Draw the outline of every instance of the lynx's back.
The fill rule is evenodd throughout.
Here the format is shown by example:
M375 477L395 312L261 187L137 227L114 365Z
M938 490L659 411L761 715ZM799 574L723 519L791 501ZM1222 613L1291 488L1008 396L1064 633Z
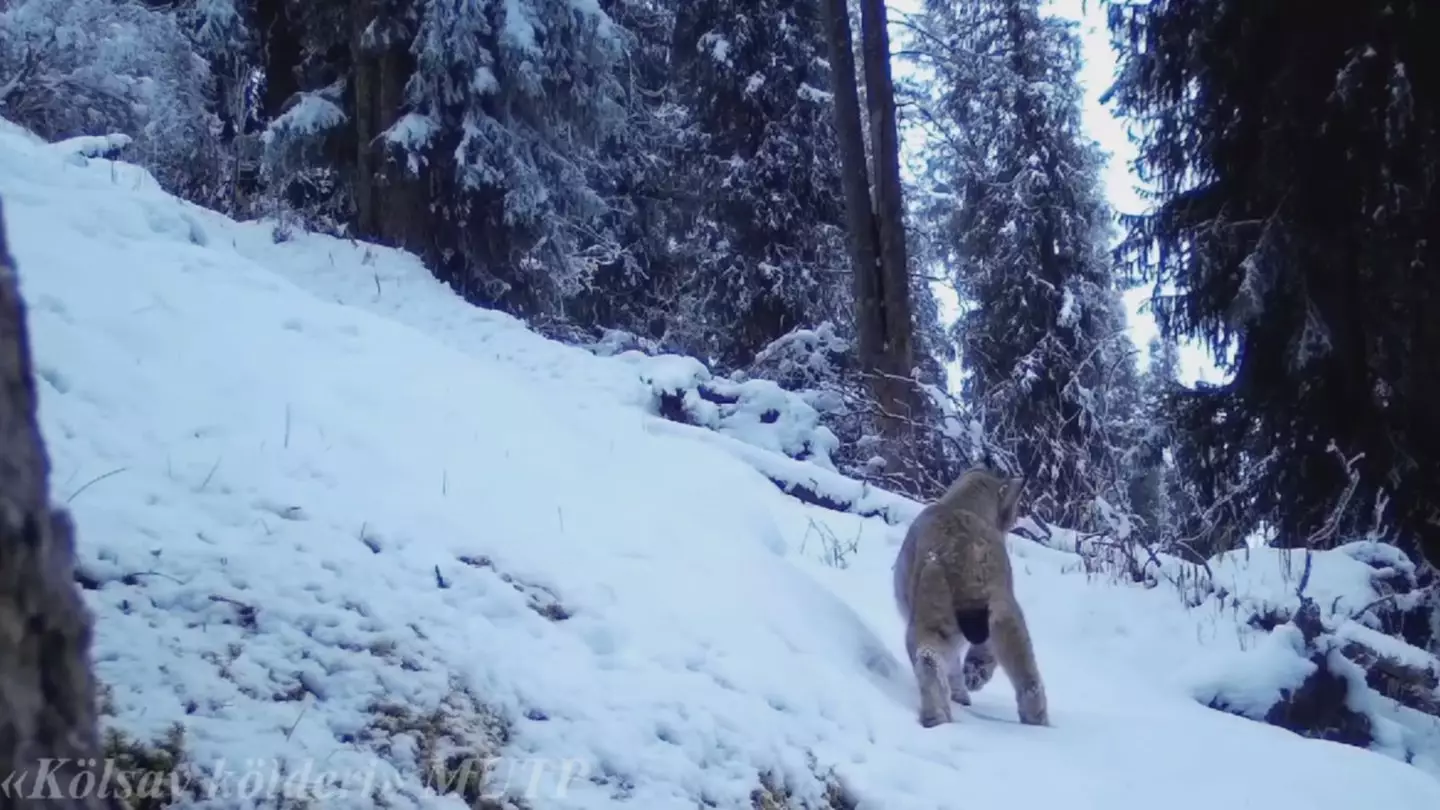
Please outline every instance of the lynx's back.
M957 610L985 603L997 588L1007 591L1012 587L1012 576L1003 535L1014 523L1013 505L1007 514L1004 488L1007 480L987 471L971 469L964 474L940 499L924 508L910 524L898 554L893 573L893 584L897 606L904 617L909 619L924 562L935 565L942 571Z

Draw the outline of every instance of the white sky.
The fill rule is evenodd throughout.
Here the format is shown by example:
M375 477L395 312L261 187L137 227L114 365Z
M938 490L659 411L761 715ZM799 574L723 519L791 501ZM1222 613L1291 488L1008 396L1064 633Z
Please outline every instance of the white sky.
M1115 63L1106 28L1104 10L1098 0L1049 0L1049 6L1056 14L1080 21L1083 62L1080 79L1085 95L1083 122L1090 135L1108 152L1108 165L1103 177L1106 194L1113 208L1121 214L1143 211L1144 203L1136 192L1139 181L1128 166L1136 153L1127 133L1125 123L1099 102L1099 97L1110 83ZM1129 290L1124 295L1130 322L1132 339L1141 354L1140 361L1143 366L1149 341L1157 333L1153 319L1141 310L1151 290L1146 286ZM1192 384L1197 378L1219 383L1224 376L1213 364L1207 351L1198 346L1181 344L1181 379ZM920 10L921 0L887 0L887 5L897 13L915 13ZM941 306L953 317L955 301L952 290L940 290ZM895 72L904 73L906 67L896 59ZM897 30L891 36L898 39L902 32Z

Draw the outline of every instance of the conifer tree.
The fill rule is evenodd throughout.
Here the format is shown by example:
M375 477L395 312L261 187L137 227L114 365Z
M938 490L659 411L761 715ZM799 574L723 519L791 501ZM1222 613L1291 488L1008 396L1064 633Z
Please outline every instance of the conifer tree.
M682 239L695 270L687 289L692 319L687 347L729 369L744 366L763 347L795 328L840 318L850 301L846 286L836 281L844 251L843 213L832 100L818 0L691 0L678 6L673 62L678 101L686 108L692 128L678 171L690 181L693 203Z
M1105 247L1113 221L1100 187L1101 152L1081 132L1078 41L1072 23L1042 14L1038 0L986 0L961 4L932 0L926 4L915 45L933 74L930 122L936 134L929 163L932 182L953 192L928 210L948 231L949 256L965 310L959 323L965 398L986 439L975 452L994 465L1028 475L1035 484L1034 511L1043 518L1066 525L1128 533L1127 486L1123 453L1134 437L1135 372L1123 314Z
M200 57L178 10L167 7L152 7L139 0L11 0L0 5L0 107L5 117L45 138L55 140L81 135L125 134L132 140L122 153L125 159L144 165L166 190L203 204L215 204L222 178L217 166L216 124L210 93L213 76L210 63Z
M293 186L292 177L318 167L328 170L298 196L303 203L321 197L342 228L353 235L412 249L468 300L525 315L555 316L622 252L611 197L628 168L612 147L628 139L631 120L618 73L628 36L598 4L578 6L568 0L480 0L458 4L441 0L358 0L348 3L304 3L288 0L277 8L268 0L259 15L273 26L276 43L296 45L282 62L267 66L267 83L294 90L282 100L266 97L271 182Z
M1440 291L1440 243L1433 231L1440 218L1440 75L1440 6L1426 0L1359 0L1317 12L1299 1L1159 0L1145 4L1111 3L1111 27L1122 57L1114 91L1118 112L1141 125L1140 176L1157 190L1154 210L1128 219L1124 255L1134 276L1176 290L1155 303L1171 334L1202 340L1232 376L1223 386L1201 386L1177 400L1176 424L1196 445L1180 459L1208 502L1229 504L1226 517L1209 528L1221 548L1268 525L1281 545L1329 546L1367 530L1378 505L1383 529L1440 563L1440 424L1432 417L1440 382L1440 321L1433 316Z
M1151 339L1148 348L1148 366L1140 382L1138 401L1134 403L1137 419L1135 438L1126 465L1130 471L1129 496L1131 507L1138 519L1140 539L1148 545L1165 545L1173 536L1173 516L1171 510L1171 491L1176 483L1168 458L1175 438L1168 422L1167 400L1179 385L1178 350L1174 342L1158 336Z
M688 260L688 247L682 238L687 207L695 192L679 168L689 142L690 114L678 101L672 59L677 3L673 0L601 0L601 8L612 20L623 47L615 70L622 76L618 86L625 123L602 145L599 162L610 167L597 191L608 201L599 229L612 234L621 249L599 261L588 285L565 301L565 317L580 329L619 329L675 351L688 352L677 337L694 319L684 301L684 284L696 271Z
M474 302L496 304L525 315L561 312L564 300L583 289L597 268L620 249L614 234L601 229L608 207L602 192L614 168L601 147L613 138L621 138L626 119L616 67L622 52L621 32L598 6L583 7L566 0L455 3L421 0L411 49L416 71L405 86L404 115L382 132L405 166L429 166L428 178L440 189L439 216L428 226L443 250L429 252L441 273Z

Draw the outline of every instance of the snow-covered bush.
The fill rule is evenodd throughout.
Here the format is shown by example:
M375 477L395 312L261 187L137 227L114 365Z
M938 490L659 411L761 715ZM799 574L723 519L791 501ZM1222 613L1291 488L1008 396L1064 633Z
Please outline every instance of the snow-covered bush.
M1365 677L1358 667L1341 653L1334 635L1325 632L1315 601L1307 598L1293 619L1269 631L1259 645L1236 656L1234 667L1195 690L1197 699L1211 707L1295 731L1303 735L1367 748L1375 742L1376 725L1365 708Z
M279 240L287 238L294 224L302 229L339 236L345 234L351 201L338 170L323 159L328 138L348 119L342 107L343 83L338 82L319 91L298 93L288 101L282 113L268 125L259 138L259 169L262 186L273 191L258 214L274 217L277 221L275 236Z
M1434 572L1420 568L1395 546L1366 539L1316 553L1264 549L1232 551L1210 560L1215 601L1237 618L1258 641L1197 682L1195 698L1211 707L1286 728L1300 734L1374 749L1408 761L1435 747L1440 737L1440 590Z
M1053 526L1026 515L1014 533L1077 558L1075 569L1147 588L1171 587L1191 610L1233 619L1239 647L1193 677L1190 693L1202 705L1308 736L1367 748L1408 762L1440 752L1440 580L1433 571L1416 564L1395 546L1369 539L1314 552L1268 548L1239 549L1199 561L1185 560L1145 546Z
M192 45L172 12L147 7L137 0L14 0L0 9L0 113L50 141L76 136L124 133L134 139L126 152L127 159L146 167L167 190L197 202L214 196L221 177L212 115L205 106L210 67L193 52Z
M629 351L637 351L647 355L655 355L661 353L659 346L655 341L624 330L614 329L605 329L600 338L587 344L588 348L597 355L607 357Z
M663 352L665 347L625 332L610 330L598 341L584 341L588 349L603 356L615 356L636 366L641 378L653 389L655 413L674 422L705 427L765 450L771 450L863 482L880 483L871 459L874 455L874 406L853 367L852 345L828 321L813 329L796 329L765 347L749 367L721 376L693 357ZM954 466L935 462L943 456L932 451L943 439L943 425L917 424L914 452L922 461L929 480L927 496L939 495L955 474ZM789 493L832 508L846 499L835 501L793 481L782 482L771 477Z
M835 434L838 443L833 458L837 470L862 480L880 483L875 420L879 411L858 368L853 342L828 320L813 329L797 328L766 346L749 366L730 375L737 380L768 379L796 396L819 412L822 423ZM935 385L918 383L927 409L911 422L912 432L906 452L914 458L923 480L906 493L931 498L943 491L974 454L968 453L962 440L963 423L952 396Z
M616 355L617 359L634 364L642 380L651 386L655 397L654 406L658 414L673 421L705 427L763 449L774 451L798 460L809 461L826 470L835 470L832 456L838 445L835 435L820 423L820 413L802 398L767 380L736 381L723 377L715 377L697 359L676 355L650 356L631 350Z
M771 380L787 390L796 391L815 390L836 386L844 373L853 367L852 342L841 336L832 322L827 321L812 329L795 329L772 342L756 354L754 361L738 376L742 379L758 377Z
M864 476L863 464L855 464L857 455L863 460L863 445L868 426L862 408L856 407L866 394L855 372L854 344L839 333L834 324L826 320L814 329L798 328L773 341L758 353L752 363L730 376L739 382L770 381L814 410L836 439L833 467L849 475Z

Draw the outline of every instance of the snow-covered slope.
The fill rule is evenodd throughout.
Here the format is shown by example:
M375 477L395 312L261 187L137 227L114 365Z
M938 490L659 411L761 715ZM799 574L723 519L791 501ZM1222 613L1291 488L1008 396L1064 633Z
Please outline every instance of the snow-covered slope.
M85 595L99 616L94 650L111 728L148 743L180 724L186 806L252 806L283 793L290 806L454 807L503 792L526 807L748 808L762 785L791 806L885 808L1294 808L1440 808L1440 781L1420 768L1352 747L1312 740L1200 706L1194 694L1242 631L1228 614L1185 610L1173 590L1115 586L1076 572L1076 556L1015 538L1019 582L1050 693L1053 728L1019 726L1006 681L998 677L951 726L920 728L888 572L903 527L799 504L754 468L798 464L722 436L657 420L638 358L604 358L538 338L512 318L467 307L404 253L308 235L277 245L263 224L240 224L171 199L134 165L77 158L74 146L44 144L0 121L0 189L29 311L55 495L76 514ZM478 783L454 779L469 756L489 766Z

